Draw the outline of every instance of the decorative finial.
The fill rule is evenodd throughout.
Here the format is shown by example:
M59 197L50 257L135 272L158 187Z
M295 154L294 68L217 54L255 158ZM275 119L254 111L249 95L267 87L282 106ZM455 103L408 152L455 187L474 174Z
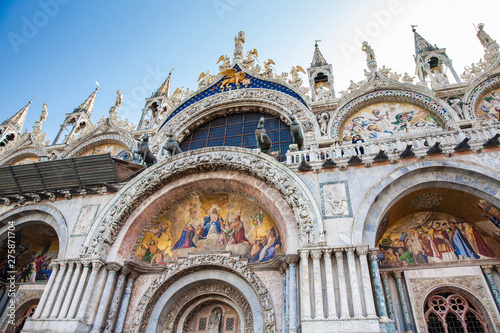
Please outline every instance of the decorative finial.
M318 42L321 42L321 40L315 40L315 45L316 49L318 46Z
M170 72L169 71L169 75L170 77L172 73L175 68L172 68Z
M97 91L100 85L100 82L99 84L96 80L95 83L97 85L96 89Z
M413 31L415 34L416 30L415 28L418 26L416 25L411 25L412 29L412 33Z

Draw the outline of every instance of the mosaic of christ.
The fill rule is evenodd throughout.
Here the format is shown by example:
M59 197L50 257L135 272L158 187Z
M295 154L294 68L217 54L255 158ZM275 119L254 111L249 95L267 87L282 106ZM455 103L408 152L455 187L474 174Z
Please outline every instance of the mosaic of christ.
M402 103L390 103L382 102L369 105L359 110L349 117L344 123L342 131L340 134L344 142L350 142L354 136L359 135L363 140L387 137L397 134L421 132L442 127L436 118L423 108L413 104L401 102Z
M485 95L480 102L479 107L477 113L477 117L480 118L493 121L500 121L500 88L492 91Z
M202 192L183 197L172 204L161 212L147 225L133 250L131 259L140 262L151 265L165 265L169 260L195 252L229 251L246 258L251 262L265 262L273 259L278 253L284 253L284 248L278 228L271 215L263 209L259 203L244 194L235 192Z

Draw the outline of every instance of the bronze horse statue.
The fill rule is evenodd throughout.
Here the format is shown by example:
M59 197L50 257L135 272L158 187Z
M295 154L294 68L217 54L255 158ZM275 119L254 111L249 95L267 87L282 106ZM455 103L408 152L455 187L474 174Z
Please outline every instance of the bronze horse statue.
M149 136L148 134L144 134L140 143L137 149L134 153L139 155L142 161L142 163L148 166L155 164L157 161L156 157L154 155L149 148Z

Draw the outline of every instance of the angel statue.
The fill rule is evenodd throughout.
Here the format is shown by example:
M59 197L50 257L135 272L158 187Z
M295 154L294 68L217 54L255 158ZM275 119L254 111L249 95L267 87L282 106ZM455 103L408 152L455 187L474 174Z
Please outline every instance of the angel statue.
M273 74L274 68L271 66L276 64L274 62L272 59L268 59L268 60L266 63L264 60L264 70L261 75L268 78L273 78L274 75Z
M182 88L177 88L174 92L171 97L171 101L175 106L175 104L179 104L182 100L182 98L184 94L184 87L180 87Z
M258 58L258 53L256 49L255 48L251 50L250 50L247 55L247 59L243 60L243 66L248 69L251 70L254 65L255 61L255 58Z
M211 83L212 79L212 75L211 77L210 72L209 70L205 72L202 72L199 77L197 82L199 82L198 87L199 90L201 90L208 86Z
M219 67L219 72L221 72L230 68L230 61L228 56L226 55L221 55L218 60L217 63L217 64L222 61L222 63Z
M366 54L366 59L368 66L369 69L373 71L377 69L377 65L375 55L373 50L366 40L362 44L362 49Z
M118 114L118 110L122 104L123 96L122 97L122 92L119 90L116 91L117 95L114 105L110 108L109 112L110 116L115 116Z
M245 42L245 33L242 31L240 31L236 37L234 39L235 43L234 58L237 59L241 60L244 56L244 52L243 45Z
M302 84L303 80L301 78L298 74L298 72L302 72L302 73L306 74L306 73L302 67L298 65L292 67L290 72L291 78L291 79L287 81L293 86L297 88L299 88Z
M238 72L236 68L231 68L220 73L220 74L225 76L225 77L220 87L221 89L228 88L229 84L235 84L237 88L238 87L240 82L244 85L246 86L250 83L250 79L246 78L246 75L244 71L240 71Z
M485 24L481 23L477 25L477 34L476 34L481 43L486 51L489 52L490 50L496 53L498 53L499 46L498 45L495 40L493 40L483 29Z

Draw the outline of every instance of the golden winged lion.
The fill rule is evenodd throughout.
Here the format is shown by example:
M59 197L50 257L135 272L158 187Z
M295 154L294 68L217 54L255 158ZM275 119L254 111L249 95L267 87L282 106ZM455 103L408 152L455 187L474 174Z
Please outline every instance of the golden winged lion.
M225 70L219 73L222 75L225 75L226 77L222 82L221 87L226 88L227 88L229 84L233 84L237 85L241 82L244 86L250 84L250 79L246 78L246 75L244 71L240 71L238 72L236 68L230 68L232 69Z

